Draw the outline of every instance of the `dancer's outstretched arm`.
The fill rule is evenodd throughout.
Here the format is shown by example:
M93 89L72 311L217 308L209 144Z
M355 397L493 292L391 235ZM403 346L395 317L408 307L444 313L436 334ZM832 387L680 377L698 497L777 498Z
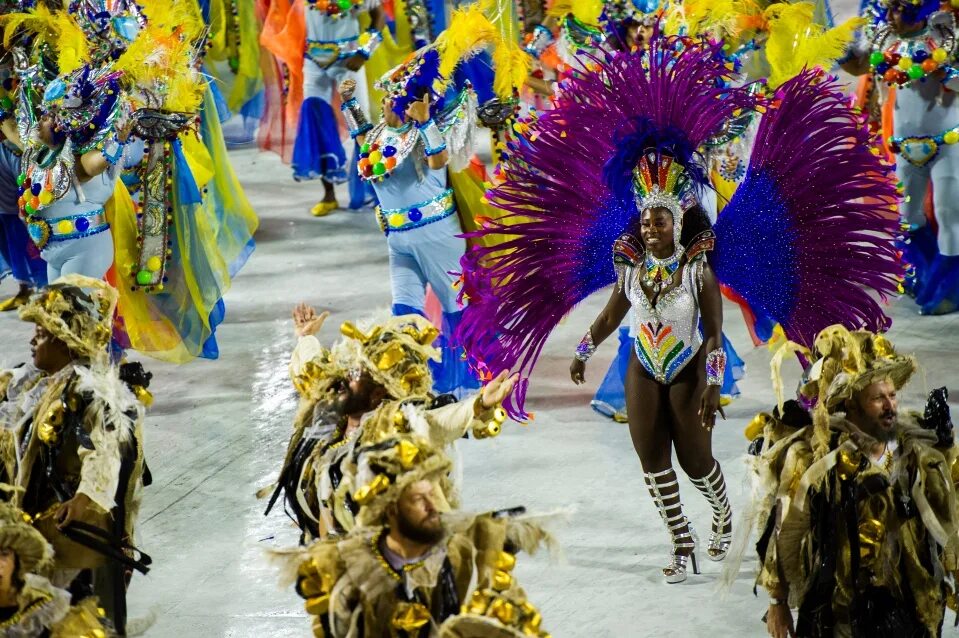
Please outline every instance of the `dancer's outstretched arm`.
M615 286L609 300L584 337L570 367L570 374L572 381L578 385L585 382L585 370L586 360L601 343L617 330L631 307L623 287Z

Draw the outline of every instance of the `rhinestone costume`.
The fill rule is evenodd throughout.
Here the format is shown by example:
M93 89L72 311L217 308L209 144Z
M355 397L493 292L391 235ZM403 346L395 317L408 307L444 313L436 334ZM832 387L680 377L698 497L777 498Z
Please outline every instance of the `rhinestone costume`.
M698 295L701 288L704 263L703 259L697 259L683 267L681 284L661 295L654 308L641 285L641 274L637 268L629 267L626 272L626 294L632 306L631 319L635 338L634 347L640 363L659 383L670 384L689 361L693 359L702 344Z

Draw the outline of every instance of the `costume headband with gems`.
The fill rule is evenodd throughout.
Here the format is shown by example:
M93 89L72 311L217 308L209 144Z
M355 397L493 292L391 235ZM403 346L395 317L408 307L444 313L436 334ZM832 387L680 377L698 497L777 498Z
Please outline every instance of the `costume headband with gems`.
M641 158L634 170L634 196L640 216L648 209L660 207L669 210L673 218L674 249L678 252L682 250L680 242L684 212L697 203L693 190L694 183L682 165L675 161L670 155L651 152Z

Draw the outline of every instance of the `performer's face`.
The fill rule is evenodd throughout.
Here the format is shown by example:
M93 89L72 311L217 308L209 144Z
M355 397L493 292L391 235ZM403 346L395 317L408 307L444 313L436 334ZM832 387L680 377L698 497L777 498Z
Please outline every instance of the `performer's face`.
M889 22L895 31L901 34L913 31L920 27L922 23L914 23L907 20L904 15L905 7L900 3L896 2L890 6L888 13Z
M13 550L3 547L0 551L0 590L5 591L9 591L12 587L14 576L16 571L17 557Z
M385 395L383 388L372 379L369 374L364 372L355 378L343 382L339 390L336 401L336 408L342 414L349 416L360 416L373 409L384 399Z
M34 336L30 343L34 365L40 370L50 373L56 373L72 360L72 356L66 344L55 337L40 325L36 325Z
M888 379L871 384L863 389L849 402L847 417L867 434L881 441L887 441L894 438L898 404L895 385Z
M643 242L647 249L655 256L659 258L671 257L675 251L673 234L674 230L672 215L668 209L660 207L654 207L643 212L640 222L640 231Z
M417 482L406 488L396 503L395 511L390 516L390 526L410 541L426 544L434 544L443 538L444 531L442 521L434 500L434 487L431 481L423 480Z

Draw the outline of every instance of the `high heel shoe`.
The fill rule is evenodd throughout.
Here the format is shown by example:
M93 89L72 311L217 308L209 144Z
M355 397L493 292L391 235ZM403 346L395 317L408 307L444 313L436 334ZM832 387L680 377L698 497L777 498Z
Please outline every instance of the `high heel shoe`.
M690 563L695 574L700 574L696 553L697 540L688 519L683 513L676 476L672 468L658 473L645 473L644 477L649 491L670 535L672 546L669 563L663 568L664 580L670 584L681 583L687 579L687 570ZM680 553L680 550L691 550L687 553Z
M699 479L690 479L694 486L705 496L713 511L712 527L707 544L707 556L711 561L718 562L724 560L728 553L731 545L732 537L731 527L732 523L732 511L727 497L725 481L719 463L714 461L713 469L707 476ZM728 527L730 531L724 531Z

